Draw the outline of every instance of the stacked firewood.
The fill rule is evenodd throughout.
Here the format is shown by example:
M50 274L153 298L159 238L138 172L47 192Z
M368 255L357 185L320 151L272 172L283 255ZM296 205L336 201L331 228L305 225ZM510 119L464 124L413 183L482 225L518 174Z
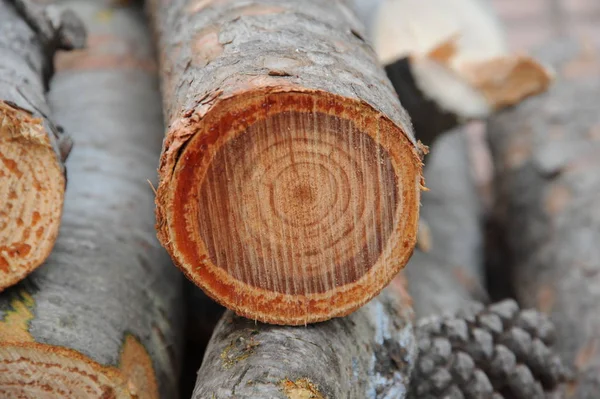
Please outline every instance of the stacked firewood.
M600 54L597 46L566 38L552 41L531 56L511 52L502 25L487 0L150 0L146 2L98 0L0 0L0 398L195 398L380 399L600 397L597 308L597 249L595 147L600 127ZM476 181L470 121L487 120L496 195L492 210L486 208ZM510 293L498 289L494 278L500 267Z

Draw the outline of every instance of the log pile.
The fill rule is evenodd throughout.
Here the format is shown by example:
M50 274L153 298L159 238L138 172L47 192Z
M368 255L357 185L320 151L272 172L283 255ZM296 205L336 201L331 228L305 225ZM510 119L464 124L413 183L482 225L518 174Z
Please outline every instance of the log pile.
M501 399L594 398L600 395L597 309L595 198L599 189L596 167L600 55L598 45L555 40L535 57L510 51L502 25L487 0L333 0L149 0L145 3L108 0L0 0L0 398L255 399ZM486 207L474 176L478 173L468 120L488 118L488 135L495 171L494 234L503 244L501 261L490 268ZM515 298L499 297L499 270Z
M0 398L175 398L177 393L182 321L181 278L156 239L153 229L153 193L145 180L154 174L162 136L162 123L156 64L141 10L108 8L100 2L72 2L63 4L80 15L89 33L86 49L57 55L56 74L52 81L49 101L55 120L69 132L76 144L69 160L69 186L66 195L60 235L48 261L21 283L7 290L0 298Z

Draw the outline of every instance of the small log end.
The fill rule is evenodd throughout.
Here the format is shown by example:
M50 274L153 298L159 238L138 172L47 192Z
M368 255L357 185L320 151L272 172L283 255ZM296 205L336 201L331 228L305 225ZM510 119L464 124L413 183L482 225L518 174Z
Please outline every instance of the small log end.
M415 246L421 184L421 153L399 127L365 103L327 93L286 87L280 90L263 88L229 97L212 99L209 112L201 106L170 131L163 151L157 200L158 236L182 270L211 297L242 316L270 323L299 325L347 315L378 294L407 262Z
M64 169L57 151L53 146L46 131L42 119L33 117L31 113L9 102L0 101L0 202L3 206L0 210L0 291L20 281L43 262L50 254L57 236L60 223L65 186Z

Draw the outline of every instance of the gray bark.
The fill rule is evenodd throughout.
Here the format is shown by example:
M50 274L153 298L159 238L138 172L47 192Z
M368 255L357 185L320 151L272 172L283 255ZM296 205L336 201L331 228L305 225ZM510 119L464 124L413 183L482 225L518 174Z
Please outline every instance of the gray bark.
M448 313L453 314L474 300L487 301L483 264L482 207L472 173L465 132L460 129L443 134L435 141L430 155L426 158L425 179L429 191L422 193L421 225L417 247L405 270L410 294L414 300L415 313L419 318L427 316Z
M193 399L211 398L219 399L230 398L267 398L271 399L322 398L370 399L375 398L400 399L405 397L416 352L416 344L413 336L411 304L400 275L383 293L354 313L348 316L302 327L288 327L267 325L242 318L227 311L217 326L207 349L202 366L199 371Z
M598 48L571 40L565 40L546 45L540 51L540 56L555 66L559 78L553 88L546 94L526 101L520 106L494 117L489 124L489 138L497 174L497 193L496 219L502 225L508 252L506 273L511 273L517 297L526 306L536 307L550 316L556 327L556 348L566 362L577 371L576 379L567 389L571 398L594 398L600 391L600 353L597 346L600 341L600 300L599 287L600 255L598 243L600 236L599 202L600 178L598 164L600 114L598 110L600 95L600 52Z
M55 118L72 134L78 145L69 159L69 183L60 235L54 250L45 265L20 284L6 291L0 298L0 397L40 397L45 394L68 398L100 397L107 398L176 398L181 354L182 310L181 277L155 238L153 211L153 193L147 179L155 176L156 161L160 152L163 126L154 57L142 11L133 7L111 8L99 2L67 2L62 6L74 9L85 22L90 35L86 50L58 55L56 62L57 72L51 86L50 101Z
M52 69L52 58L57 49L81 46L84 37L77 20L72 14L57 13L55 24L46 26L46 35L39 34L36 29L40 24L49 23L44 9L28 2L3 0L0 4L0 200L2 207L0 211L0 291L18 282L43 262L52 250L59 228L65 187L64 162L71 148L71 140L53 122L46 102L45 91ZM38 16L35 20L29 17L35 12ZM54 34L53 40L46 40L47 36ZM59 30L65 35L58 35Z

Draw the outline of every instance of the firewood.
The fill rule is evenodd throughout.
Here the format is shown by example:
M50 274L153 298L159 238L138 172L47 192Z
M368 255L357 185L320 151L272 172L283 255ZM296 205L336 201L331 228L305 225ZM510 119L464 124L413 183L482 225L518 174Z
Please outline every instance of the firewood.
M461 128L442 135L433 143L431 154L426 158L425 177L429 191L422 193L422 205L417 246L414 253L405 270L410 294L414 300L415 312L418 318L443 313L454 313L474 300L483 301L487 300L483 267L482 207L473 178L466 134Z
M546 90L551 81L551 72L530 56L512 53L507 43L507 36L502 25L488 0L352 0L354 7L367 26L367 36L373 43L379 59L383 65L414 125L416 137L428 145L441 133L468 120L485 118L497 110L516 104L526 98Z
M345 2L330 1L262 0L249 3L244 1L176 0L168 2L151 1L149 8L159 42L163 96L168 127L159 168L160 179L156 201L158 238L184 273L214 299L243 316L269 323L300 325L346 315L376 296L407 262L414 247L421 186L422 150L414 138L410 122L369 46L365 43L360 25Z
M400 275L384 293L348 317L308 326L304 328L258 326L227 313L218 325L209 345L196 385L196 398L210 397L213 392L216 398L240 397L273 398L286 397L284 387L294 388L318 398L403 398L410 373L410 368L401 369L404 378L392 383L388 379L389 389L373 389L381 371L397 363L398 351L378 352L379 346L369 343L386 332L372 330L374 317L383 317L378 324L398 317L386 306L379 310L385 301L400 300L405 312L400 326L388 325L393 331L409 323L406 312L413 313ZM416 298L414 305L421 315L443 312L453 312L471 303L482 280L480 248L481 243L477 194L470 178L465 136L460 131L443 135L434 145L425 172L430 179L429 190L422 195L423 203L422 215L432 225L427 234L421 226L417 248L405 271L409 290ZM230 369L224 364L228 359L242 356L249 339L255 340L249 346L253 357ZM345 384L353 384L342 370L352 370L352 375L359 375L362 384L352 389ZM348 364L352 358L358 359L357 366ZM316 386L316 393L311 393L309 386ZM412 354L413 347L402 344ZM336 381L342 381L341 387L336 387ZM262 335L251 336L253 330ZM380 366L364 366L374 362ZM261 384L252 385L257 379ZM313 385L305 384L308 379Z
M0 397L5 398L176 398L182 323L181 277L156 239L153 227L154 195L146 180L156 174L156 161L160 152L163 128L157 71L148 32L143 22L143 11L132 8L109 8L96 1L65 3L79 14L86 24L90 34L87 49L57 56L56 73L48 99L57 122L63 124L72 135L77 144L69 159L69 188L66 194L63 221L56 245L47 262L21 283L5 291L0 297Z
M52 58L55 50L80 47L86 38L79 21L70 13L58 14L52 26L45 9L37 8L27 2L2 0L0 6L0 291L20 281L41 264L49 255L57 237L61 219L66 180L64 162L71 148L71 140L52 121L45 97L45 91L52 68Z
M187 279L184 283L184 294L187 312L186 317L185 340L185 355L181 379L181 393L184 398L189 398L194 388L197 377L197 371L201 367L203 357L209 341L218 322L224 314L225 308L218 304L203 293L203 291Z
M508 266L505 273L511 273L517 297L524 306L535 307L549 315L556 326L557 350L577 372L577 378L567 391L569 398L597 398L600 385L600 292L598 288L598 274L600 270L600 221L598 217L600 185L599 160L600 114L598 110L600 95L600 48L571 40L552 43L541 50L540 57L555 66L558 73L557 83L548 93L526 101L517 108L505 111L492 119L489 124L489 139L497 175L497 194L496 219L503 225L503 233L508 250Z
M330 398L365 399L386 398L403 399L406 392L408 381L416 353L416 345L412 330L412 309L403 278L400 274L380 295L349 316L302 327L278 326L259 323L237 316L232 311L227 311L217 326L206 352L193 395L194 399L257 398L282 399L309 398L319 399Z

